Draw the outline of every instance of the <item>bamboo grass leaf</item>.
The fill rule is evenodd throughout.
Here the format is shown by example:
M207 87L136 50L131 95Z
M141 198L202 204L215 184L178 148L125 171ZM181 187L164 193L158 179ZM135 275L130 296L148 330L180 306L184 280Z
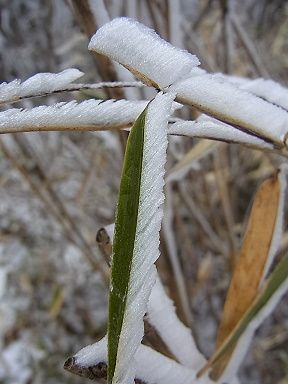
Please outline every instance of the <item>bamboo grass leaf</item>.
M183 80L178 81L170 87L171 91L175 92L177 96L176 100L185 104L193 106L201 110L205 113L219 120L237 127L268 142L277 145L281 148L286 146L287 135L288 131L288 114L285 110L266 101L244 90L238 88L232 84L216 78L208 73L203 75L195 75Z
M257 295L259 288L270 266L274 256L282 234L283 214L284 194L286 185L283 171L263 182L258 190L254 200L243 243L226 299L223 314L218 333L216 348L219 348L248 309ZM218 379L225 368L232 353L232 350L225 354L219 362L214 367L212 374L213 379Z
M147 105L148 101L107 100L106 101L90 99L79 103L73 101L66 103L59 103L49 106L41 106L30 109L23 110L14 108L0 113L0 134L7 133L38 131L71 130L88 131L121 128L131 125Z
M197 120L193 121L180 121L173 124L169 127L169 134L177 135L181 135L191 137L205 138L209 139L222 141L230 143L237 143L249 146L254 148L261 149L273 149L273 145L265 141L259 137L254 136L246 132L244 132L228 124L223 123L220 121L202 114Z
M8 83L4 83L0 84L0 104L13 102L25 97L28 97L41 94L47 94L63 88L84 75L79 69L70 68L58 73L39 73L29 78L25 81L21 83L20 79Z
M149 299L147 309L146 319L154 328L168 348L169 350L183 366L196 369L207 361L199 351L190 329L183 324L177 316L174 304L167 294L162 284L159 276L157 276L156 282L152 289ZM100 229L97 234L97 242L105 256L110 257L113 240L114 223ZM172 328L174 332L170 332Z
M199 61L197 57L188 53L188 52L174 47L170 44L159 37L154 31L143 25L131 19L125 18L116 18L99 29L92 38L89 45L89 49L105 55L123 65L144 82L161 89L188 75L193 67L199 65Z
M129 135L122 172L116 218L113 248L110 296L109 303L108 344L108 383L132 383L135 376L134 354L139 346L143 335L143 317L147 308L147 304L156 276L156 272L154 264L159 255L159 231L163 214L162 210L164 178L164 167L166 159L167 137L167 127L168 119L174 96L159 94L148 106L136 121Z
M255 331L272 312L276 306L288 289L288 256L284 256L281 260L271 274L268 280L259 293L247 311L239 321L231 334L221 346L213 355L210 359L207 365L200 370L197 376L200 377L209 369L213 367L224 355L228 351L238 343L238 344L234 352L230 364L232 364L232 375L235 375L235 365L238 367L244 357L247 350L247 343L249 344ZM219 382L227 382L227 377L231 378L231 370L229 373L228 367L227 372L222 375Z

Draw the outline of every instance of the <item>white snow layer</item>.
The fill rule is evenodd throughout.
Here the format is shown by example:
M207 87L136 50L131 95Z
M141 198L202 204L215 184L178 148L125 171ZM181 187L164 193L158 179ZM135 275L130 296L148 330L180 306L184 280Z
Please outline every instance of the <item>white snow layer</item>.
M145 119L142 171L140 190L140 197L131 272L127 296L126 307L119 341L116 365L113 379L113 383L133 383L135 375L135 354L141 342L144 332L143 317L147 310L147 304L152 288L155 283L157 273L154 263L159 256L159 234L163 212L162 206L164 199L163 190L167 143L167 124L174 96L170 94L158 94L148 107Z
M285 110L266 101L244 90L240 89L224 80L208 74L202 75L195 75L187 79L178 82L170 87L171 91L176 92L178 100L194 106L217 118L233 125L242 127L256 134L283 146L283 142L288 131L288 114Z
M63 71L59 73L39 73L29 78L25 81L22 84L20 80L15 80L9 83L5 83L0 84L0 102L9 102L14 101L20 98L32 96L42 94L50 93L54 91L62 89L69 84L79 78L83 76L83 73L77 69L71 68Z
M179 80L187 76L193 67L199 65L199 61L197 57L188 53L189 52L174 47L169 43L162 39L151 29L129 18L116 18L99 29L92 38L88 48L102 54L106 55L110 58L117 61L129 69L135 74L138 73L138 75L151 81L162 89Z
M10 132L43 130L44 131L62 129L64 130L73 128L81 130L85 129L90 130L96 129L100 127L111 126L124 126L133 122L144 109L147 105L147 101L108 100L106 101L90 99L79 103L73 101L66 103L62 102L51 106L41 106L33 108L29 110L15 109L10 109L0 113L0 133Z
M147 318L150 324L154 327L161 338L172 353L182 365L192 368L196 370L198 369L206 363L206 359L198 350L189 328L186 327L178 318L176 314L174 305L172 300L167 296L159 278L157 278L156 283L153 288L148 303Z

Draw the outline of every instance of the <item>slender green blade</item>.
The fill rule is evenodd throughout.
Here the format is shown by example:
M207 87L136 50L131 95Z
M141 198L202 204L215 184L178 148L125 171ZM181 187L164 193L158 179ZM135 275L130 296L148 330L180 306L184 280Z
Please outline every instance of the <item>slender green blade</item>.
M197 376L200 377L222 357L226 352L226 351L235 346L239 339L251 322L266 305L269 305L269 302L272 297L282 285L288 277L288 255L281 259L272 273L266 284L262 290L258 295L246 313L238 323L231 334L222 345L215 353L211 358L207 364L199 371Z
M115 232L113 246L113 256L111 274L111 283L109 301L108 342L108 383L112 383L113 378L116 365L118 346L125 310L131 269L139 205L142 165L144 142L144 132L146 108L135 122L130 132L127 144L122 171L118 201L115 226Z

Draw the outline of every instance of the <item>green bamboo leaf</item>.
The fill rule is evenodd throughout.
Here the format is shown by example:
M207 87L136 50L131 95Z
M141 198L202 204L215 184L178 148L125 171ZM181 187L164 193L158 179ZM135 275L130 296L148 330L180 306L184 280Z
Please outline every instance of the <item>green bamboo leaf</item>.
M288 275L288 255L281 259L271 274L267 282L255 299L249 309L238 323L231 334L210 359L208 363L198 372L198 377L202 376L206 371L217 363L226 352L235 346L239 339L244 333L252 322L255 322L255 330L272 311L287 289Z
M119 341L125 311L128 288L133 255L139 204L141 177L143 155L144 135L146 108L138 118L132 128L128 138L124 161L122 172L115 226L115 237L113 245L113 256L111 274L111 287L109 301L108 345L108 383L111 383L114 375Z
M126 150L121 179L114 234L109 309L108 334L108 383L132 383L134 379L136 366L134 356L141 342L144 332L143 319L151 291L156 279L156 271L154 263L159 256L159 234L163 212L164 193L163 193L167 143L167 126L174 95L160 93L151 101L135 123L130 133Z

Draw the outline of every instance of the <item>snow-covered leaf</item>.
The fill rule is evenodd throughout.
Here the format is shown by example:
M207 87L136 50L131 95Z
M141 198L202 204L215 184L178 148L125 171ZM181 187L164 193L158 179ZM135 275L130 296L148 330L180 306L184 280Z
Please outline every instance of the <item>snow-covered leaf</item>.
M83 73L77 69L72 68L61 71L60 73L39 73L29 78L25 81L21 83L21 80L15 80L9 83L4 83L0 84L0 104L5 103L16 101L25 97L29 97L44 94L48 94L60 89L68 85L77 79L83 76Z
M139 23L131 19L125 18L116 18L99 29L92 38L89 45L89 49L105 55L123 65L139 78L145 82L161 89L188 75L192 68L200 64L196 56L190 54L186 51L176 48L167 42L161 39L154 31Z
M143 322L143 317L147 309L147 303L153 286L155 282L156 272L154 264L159 255L159 234L162 216L162 204L164 200L163 188L164 184L164 167L166 159L167 137L167 124L173 98L169 95L158 94L136 121L129 135L122 173L116 218L113 249L109 311L108 334L108 383L132 383L135 376L134 356L143 336L144 331Z
M66 103L60 103L50 106L41 106L26 110L18 109L10 109L0 113L0 133L24 132L35 131L76 130L83 131L125 127L133 123L137 117L146 106L148 102L144 101L109 100L105 101L90 99L79 103L73 101Z
M259 137L269 143L273 143L281 148L286 145L286 141L288 129L288 113L284 110L244 90L242 90L222 79L216 78L212 75L208 74L202 75L195 75L171 85L170 89L177 94L177 100L185 104L191 105L220 120Z

